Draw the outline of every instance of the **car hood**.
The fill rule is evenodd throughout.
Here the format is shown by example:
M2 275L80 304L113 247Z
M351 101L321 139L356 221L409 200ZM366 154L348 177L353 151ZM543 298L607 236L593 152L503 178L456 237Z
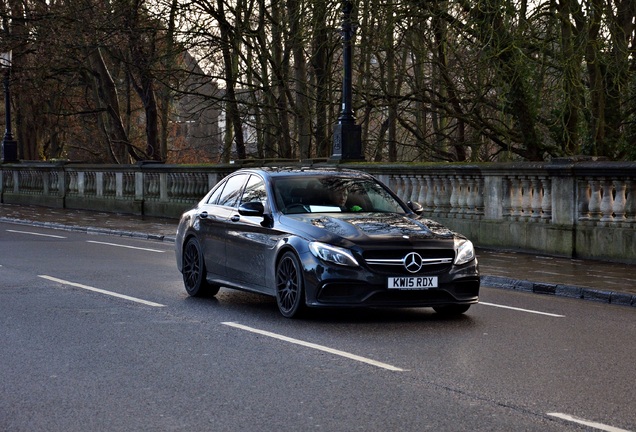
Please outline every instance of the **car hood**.
M454 239L458 235L435 221L419 216L390 213L326 213L322 214L307 214L289 215L281 217L281 223L288 226L298 233L302 232L310 239L336 245L351 246L351 244L375 244L379 242L388 244L411 244L418 241L434 241L447 242Z

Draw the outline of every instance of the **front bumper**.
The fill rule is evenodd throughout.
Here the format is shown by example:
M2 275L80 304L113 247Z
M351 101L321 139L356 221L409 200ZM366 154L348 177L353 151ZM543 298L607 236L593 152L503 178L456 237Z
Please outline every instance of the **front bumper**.
M438 287L425 289L410 290L388 289L388 276L384 274L378 274L364 267L352 268L329 266L319 263L305 267L305 285L307 305L311 307L428 307L455 304L473 304L479 301L480 280L477 262L475 260L463 266L452 266L449 272L437 273L417 274L417 276L438 276Z

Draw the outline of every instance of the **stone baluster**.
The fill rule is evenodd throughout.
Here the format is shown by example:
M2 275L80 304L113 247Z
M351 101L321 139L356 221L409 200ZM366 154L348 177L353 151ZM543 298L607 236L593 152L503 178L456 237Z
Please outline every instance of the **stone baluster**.
M399 180L395 175L390 175L388 184L389 188L395 192L398 196L399 197L401 197L400 185Z
M104 195L107 196L111 196L115 195L116 191L116 179L114 173L110 172L105 172L104 175Z
M21 189L28 193L29 192L33 189L31 172L30 170L25 170L27 171L20 171L20 179Z
M147 195L153 198L158 198L160 190L159 181L159 174L155 173L144 175L144 179L146 183L146 187Z
M172 201L173 200L178 201L180 194L180 186L181 186L179 181L178 174L174 173L169 173L167 177L167 183L168 199Z
M629 179L625 181L626 185L626 200L625 209L626 217L625 221L624 226L629 227L636 228L636 180Z
M407 201L411 200L412 186L410 179L410 176L406 175L401 175L400 178L401 178L401 182L403 185L403 191L402 193L405 201Z
M624 182L626 186L625 213L625 219L622 226L626 227L630 227L636 220L636 189L635 191L636 181L629 179Z
M54 194L58 192L59 188L58 183L59 179L59 175L57 171L52 171L49 173L48 184L48 189L50 194Z
M484 187L484 179L477 175L475 185L475 213L478 218L484 215L484 193L483 195Z
M187 176L186 180L188 184L189 188L188 192L185 198L189 201L195 198L199 195L199 189L198 185L199 183L198 174L196 173L192 173L191 175Z
M424 208L427 213L431 213L434 211L435 203L434 205L435 193L435 179L431 176L426 176L426 197L424 201Z
M7 185L6 190L11 190L15 193L19 193L19 183L18 172L16 171L9 171L7 174Z
M579 181L577 185L578 195L578 204L577 202L578 218L579 220L584 222L590 220L589 205L591 198L591 187L588 180L584 181Z
M442 184L442 180L437 176L433 176L433 213L438 214L441 212L441 204Z
M464 193L466 200L464 208L465 208L464 212L467 218L474 218L476 213L475 208L475 197L476 181L474 176L467 177L467 186Z
M96 191L96 187L95 180L96 173L91 171L92 172L86 172L85 175L85 191L84 191L86 195L94 196Z
M458 176L452 176L450 179L451 190L450 201L450 214L455 215L462 212L462 209L460 203L459 197L461 194L461 178Z
M33 177L33 182L34 192L38 194L40 194L42 190L41 174L38 172L32 171L31 174Z
M159 177L164 177L164 183L166 197L169 201L174 199L176 186L175 185L175 173L161 173ZM160 179L160 200L161 200L163 193L162 189L161 178Z
M195 176L194 193L192 197L192 199L197 200L203 195L202 191L203 177L201 173L196 173Z
M28 177L28 172L24 171L20 170L22 171L19 171L19 178L20 190L24 192L28 192L29 188Z
M530 185L530 179L524 176L521 180L521 195L522 199L521 206L521 213L520 215L522 219L530 218L532 210L532 191Z
M601 186L600 181L596 180L590 180L589 183L590 188L590 192L588 208L589 220L596 222L600 220L601 214L601 198L602 200L601 191Z
M613 204L612 209L614 216L614 222L622 224L626 219L626 190L627 186L625 181L615 179L613 182L613 186L615 191L615 195Z
M511 219L513 210L512 207L512 194L511 179L507 177L502 177L501 180L502 206L502 213L501 215L503 219Z
M28 191L28 183L26 175L26 172L21 170L22 171L18 171L19 186L20 192L24 192Z
M188 182L191 183L190 188L190 190L187 196L187 199L190 200L196 198L198 195L198 189L199 191L198 184L198 174L194 173L190 176L189 177Z
M441 185L440 208L442 217L448 217L451 208L450 206L450 202L451 184L449 176L443 176L441 179Z
M611 181L607 179L603 179L601 182L602 190L602 197L600 206L600 210L602 215L600 222L605 226L610 223L614 221L613 214L613 185Z
M469 213L468 204L468 195L470 192L467 178L464 178L460 176L458 182L458 191L457 204L459 209L460 217L464 218L468 218Z
M511 215L514 220L518 220L522 215L523 200L522 191L521 181L518 177L514 177L510 179L511 195L511 201L510 205L511 209Z
M420 198L421 190L422 186L420 177L413 175L415 176L411 176L412 190L411 194L412 200L416 202L421 203Z
M134 173L130 172L128 172L124 174L124 195L128 197L134 197L135 193L135 178Z
M176 192L175 197L177 201L181 202L185 201L188 191L187 173L179 173L175 176L176 184Z
M78 191L78 173L76 172L70 172L69 175L69 179L68 190L70 194L76 194Z
M182 201L186 201L193 196L194 192L194 180L193 176L183 172L180 176L180 180L183 186L183 192L180 197Z
M419 190L419 194L417 198L417 200L424 208L426 207L426 203L427 185L426 177L425 177L419 176L421 177L418 177Z
M552 185L550 179L546 177L542 177L541 182L543 193L541 204L542 212L541 217L544 222L550 222L552 215Z
M153 194L158 200L161 196L162 190L161 186L162 180L162 176L166 177L165 176L165 174L161 174L155 173L152 178L152 182L151 182Z
M543 194L541 182L541 179L537 177L533 177L531 180L532 200L531 201L531 218L534 220L539 220L542 215L542 202Z

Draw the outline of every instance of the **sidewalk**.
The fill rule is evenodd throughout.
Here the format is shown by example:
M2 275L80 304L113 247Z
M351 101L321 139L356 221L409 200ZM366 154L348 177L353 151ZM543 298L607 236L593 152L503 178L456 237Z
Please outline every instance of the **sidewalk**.
M636 265L620 264L600 261L580 260L542 256L531 254L498 250L478 249L478 256L482 278L482 286L502 288L597 301L628 306L636 307ZM115 235L170 242L174 242L177 224L177 220L171 219L153 218L98 212L0 204L0 221L35 226L91 233Z

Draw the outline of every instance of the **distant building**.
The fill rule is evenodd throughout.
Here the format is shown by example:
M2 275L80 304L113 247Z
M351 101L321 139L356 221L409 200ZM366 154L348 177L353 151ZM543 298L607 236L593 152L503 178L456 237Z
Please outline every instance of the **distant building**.
M182 63L185 68L185 79L179 86L179 91L175 96L175 102L171 122L174 126L170 132L169 155L169 162L184 163L194 163L217 162L223 150L223 131L219 126L222 116L222 98L224 93L212 79L206 75L192 56L187 52L182 55Z

